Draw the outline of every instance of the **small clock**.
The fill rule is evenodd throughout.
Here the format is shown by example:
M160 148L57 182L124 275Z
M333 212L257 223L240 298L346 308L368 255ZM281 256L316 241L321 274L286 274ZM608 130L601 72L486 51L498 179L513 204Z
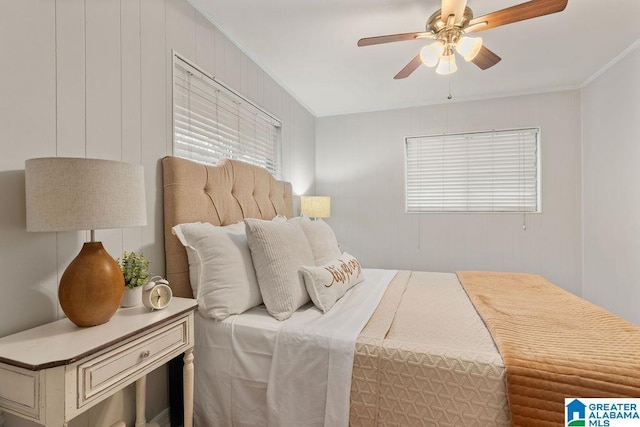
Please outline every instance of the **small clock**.
M172 297L172 291L167 280L162 278L159 276L153 276L143 289L142 296L142 301L144 306L152 310L159 310L167 307L171 301Z

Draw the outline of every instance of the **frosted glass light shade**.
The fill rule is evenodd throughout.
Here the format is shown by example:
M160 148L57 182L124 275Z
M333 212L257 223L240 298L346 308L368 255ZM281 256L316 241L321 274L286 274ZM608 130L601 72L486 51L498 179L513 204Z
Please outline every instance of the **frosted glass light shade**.
M118 228L147 225L143 166L139 165L107 160L79 158L54 157L30 159L25 162L25 176L27 231L42 231L46 232Z
M435 67L440 59L440 57L444 51L444 45L440 42L437 41L423 47L420 52L420 57L423 64L429 67Z
M307 216L311 218L330 218L330 197L326 196L301 196L301 214Z
M442 75L446 75L454 73L457 71L457 67L454 54L451 54L446 56L442 56L438 65L436 69L436 73Z
M467 62L473 60L478 54L483 45L483 41L481 37L461 37L458 41L456 45L456 50Z

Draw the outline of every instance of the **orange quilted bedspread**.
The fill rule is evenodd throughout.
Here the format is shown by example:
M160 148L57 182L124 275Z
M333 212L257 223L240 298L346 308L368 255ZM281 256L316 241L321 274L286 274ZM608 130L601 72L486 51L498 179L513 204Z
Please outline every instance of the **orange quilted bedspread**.
M458 277L469 297L489 330L506 366L506 382L512 426L555 426L564 425L564 397L640 397L640 328L556 286L537 275L481 272L457 272Z

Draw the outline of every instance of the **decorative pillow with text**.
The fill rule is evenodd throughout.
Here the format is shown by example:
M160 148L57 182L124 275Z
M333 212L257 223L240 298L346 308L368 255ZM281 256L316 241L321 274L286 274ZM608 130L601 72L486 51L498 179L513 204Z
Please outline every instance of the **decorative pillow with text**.
M330 310L333 305L353 286L363 281L364 279L360 262L353 256L345 252L336 260L321 266L303 266L302 270L305 286L314 304L324 313Z

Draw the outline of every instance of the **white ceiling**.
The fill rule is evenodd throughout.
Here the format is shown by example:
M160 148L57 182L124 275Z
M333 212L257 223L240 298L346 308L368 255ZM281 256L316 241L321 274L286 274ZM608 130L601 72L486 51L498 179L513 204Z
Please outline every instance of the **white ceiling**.
M640 14L640 0L570 0L565 11L476 33L483 37L486 46L502 57L502 62L484 71L458 57L458 71L449 77L437 75L433 69L422 66L405 80L394 80L393 76L409 62L428 41L415 40L357 48L356 41L363 37L418 31L425 31L425 22L434 11L440 8L440 0L188 0L260 66L316 116L391 109L448 102L449 84L454 101L488 98L549 91L580 87L601 70L635 45L640 38L640 25L635 21ZM468 6L479 16L523 2L516 0L468 0Z

